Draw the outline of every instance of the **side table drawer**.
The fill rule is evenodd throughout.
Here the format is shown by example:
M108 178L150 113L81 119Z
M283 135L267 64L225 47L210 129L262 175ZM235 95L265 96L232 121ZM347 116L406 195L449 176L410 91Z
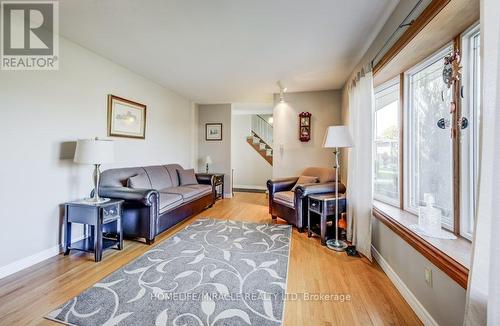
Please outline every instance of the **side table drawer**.
M334 215L335 213L335 208L336 202L335 200L331 200L326 203L326 208L328 216L329 215ZM339 213L341 213L345 212L346 208L346 198L344 197L339 197L338 201L339 203Z
M103 224L104 224L108 221L117 219L120 215L120 205L112 205L114 206L104 207L103 210Z
M97 224L98 212L97 207L87 206L89 207L81 206L71 206L71 205L67 207L67 214L69 222L76 223L89 224L93 225Z
M322 203L321 201L310 198L309 199L309 210L317 213L321 213L322 209Z

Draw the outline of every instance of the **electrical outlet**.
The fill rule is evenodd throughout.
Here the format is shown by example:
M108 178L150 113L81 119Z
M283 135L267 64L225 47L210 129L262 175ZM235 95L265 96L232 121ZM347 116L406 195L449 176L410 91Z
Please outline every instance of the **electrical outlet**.
M425 281L429 287L432 287L432 271L431 269L426 267L424 270L425 277Z

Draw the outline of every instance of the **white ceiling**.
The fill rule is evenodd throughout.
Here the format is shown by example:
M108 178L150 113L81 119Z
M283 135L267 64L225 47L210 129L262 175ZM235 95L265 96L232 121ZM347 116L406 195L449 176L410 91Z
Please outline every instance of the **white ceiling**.
M272 94L278 91L276 81L281 79L289 91L340 89L343 84L381 28L399 0L158 0L60 0L60 31L62 35L81 45L198 103L256 102L272 100Z

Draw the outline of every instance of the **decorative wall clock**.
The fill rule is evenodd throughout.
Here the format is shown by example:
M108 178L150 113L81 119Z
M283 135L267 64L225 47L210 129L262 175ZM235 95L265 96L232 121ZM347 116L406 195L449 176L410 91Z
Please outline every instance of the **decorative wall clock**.
M311 113L307 112L301 112L299 115L299 140L302 142L307 142L310 140L311 136Z

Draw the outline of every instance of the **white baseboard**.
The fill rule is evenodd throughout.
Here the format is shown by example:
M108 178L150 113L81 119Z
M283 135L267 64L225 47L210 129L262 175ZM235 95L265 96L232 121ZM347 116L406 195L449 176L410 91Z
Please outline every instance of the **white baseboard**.
M224 199L232 198L233 197L232 193L225 193L224 195Z
M32 266L45 260L55 256L61 253L64 245L60 244L44 250L35 254L21 259L8 264L4 266L0 267L0 279L4 278L15 273ZM85 236L83 235L71 241L74 243L82 240Z
M268 189L264 186L248 185L234 185L234 188L249 189L262 190L266 190Z
M372 255L375 260L380 266L385 273L398 290L403 297L413 310L425 326L438 326L438 324L406 285L388 263L372 245Z

